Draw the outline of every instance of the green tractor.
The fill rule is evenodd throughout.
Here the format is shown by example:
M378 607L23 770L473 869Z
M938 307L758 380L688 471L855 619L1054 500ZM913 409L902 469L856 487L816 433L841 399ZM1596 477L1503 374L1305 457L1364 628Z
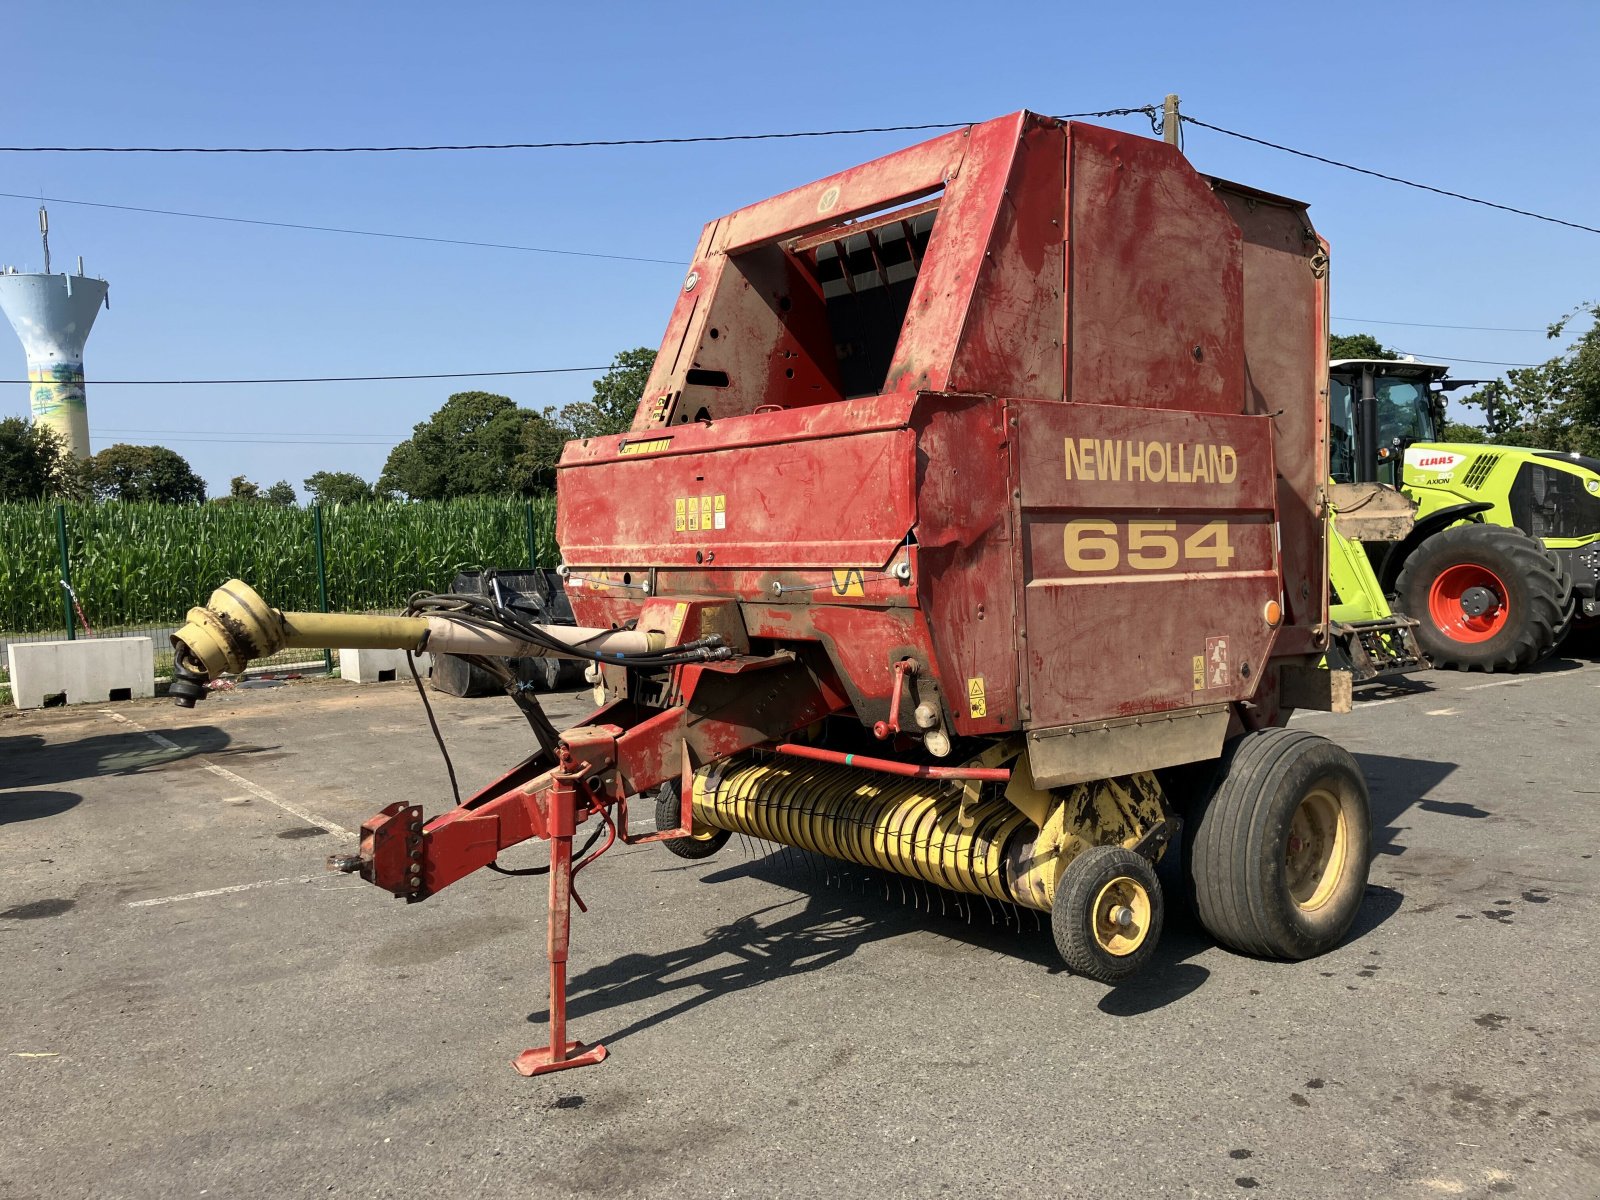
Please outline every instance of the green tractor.
M1447 391L1474 381L1447 381L1448 367L1409 360L1336 360L1330 367L1330 472L1335 484L1335 508L1356 515L1336 498L1340 485L1389 485L1410 500L1414 520L1355 534L1366 550L1380 595L1335 553L1331 568L1337 599L1333 616L1347 620L1387 616L1389 604L1415 620L1417 642L1435 665L1494 672L1524 670L1553 652L1577 619L1588 622L1600 615L1596 593L1600 564L1600 460L1557 452L1437 440Z

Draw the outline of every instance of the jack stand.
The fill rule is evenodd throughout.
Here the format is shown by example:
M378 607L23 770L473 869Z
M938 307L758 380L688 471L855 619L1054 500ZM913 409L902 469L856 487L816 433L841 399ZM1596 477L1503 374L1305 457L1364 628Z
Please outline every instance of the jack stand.
M547 951L550 967L550 992L549 1007L550 1041L546 1047L525 1050L512 1061L515 1069L526 1077L602 1062L608 1054L604 1045L585 1046L583 1042L566 1040L566 971L570 926L572 841L575 830L575 787L570 779L558 776L550 794L549 823L551 846Z

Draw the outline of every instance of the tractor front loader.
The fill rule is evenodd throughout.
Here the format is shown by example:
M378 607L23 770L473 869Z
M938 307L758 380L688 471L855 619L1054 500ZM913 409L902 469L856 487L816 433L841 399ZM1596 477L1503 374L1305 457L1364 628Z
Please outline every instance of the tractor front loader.
M549 841L549 1042L515 1060L528 1075L599 1061L605 1049L568 1039L564 1012L570 909L581 872L614 842L660 841L689 859L711 855L734 831L914 878L951 893L1048 912L1057 948L1074 973L1116 984L1152 960L1165 907L1155 866L1185 824L1182 879L1202 922L1222 943L1249 954L1299 960L1335 947L1355 920L1368 873L1370 826L1367 786L1353 757L1321 736L1285 725L1295 706L1348 710L1350 674L1318 667L1333 641L1327 605L1326 250L1299 202L1198 174L1174 148L1145 138L1021 112L947 134L737 211L704 228L631 431L568 443L558 469L558 537L577 626L541 626L489 596L423 597L398 619L280 613L233 581L175 635L180 703L204 696L204 680L284 644L392 645L470 655L481 663L542 652L590 660L604 700L588 718L558 734L513 682L539 748L493 784L436 817L409 800L373 816L343 866L407 902L422 902L530 838ZM635 827L640 803L656 828Z

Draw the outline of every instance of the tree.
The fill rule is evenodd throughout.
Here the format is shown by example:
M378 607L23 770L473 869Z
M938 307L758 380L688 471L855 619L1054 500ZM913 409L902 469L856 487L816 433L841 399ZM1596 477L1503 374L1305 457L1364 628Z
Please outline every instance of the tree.
M76 464L65 451L59 438L49 427L15 417L0 419L0 501L36 500L69 491Z
M1484 428L1467 423L1451 420L1445 420L1440 440L1446 443L1465 443L1478 444L1488 441L1488 433Z
M625 432L630 428L646 386L657 352L644 346L618 353L607 372L593 383L593 399L569 404L561 413L561 420L577 439Z
M85 473L95 496L102 500L149 501L162 503L185 504L204 502L206 496L204 481L194 472L184 457L164 446L144 446L119 443L104 449L86 462Z
M1485 409L1495 442L1600 456L1600 319L1600 304L1587 303L1560 318L1547 329L1549 338L1560 338L1575 319L1591 318L1591 327L1562 353L1536 366L1509 370L1504 381L1496 380L1472 395L1467 402Z
M1331 360L1352 359L1382 359L1393 360L1399 357L1398 353L1384 346L1372 335L1365 333L1343 335L1331 335L1329 339L1329 356Z
M298 502L298 498L294 489L286 480L279 480L266 489L261 498L267 503L282 507L294 507Z
M524 426L521 452L518 457L518 465L533 487L540 490L548 490L554 487L556 466L566 443L576 436L553 408L547 408Z
M230 493L228 499L234 501L254 501L260 499L260 486L241 474L230 479Z
M319 471L304 480L303 485L310 494L313 503L327 506L368 502L376 498L373 487L358 475L348 472Z
M478 494L504 495L529 492L533 483L521 459L526 424L541 418L502 395L476 391L453 394L433 416L414 427L413 436L395 447L388 456L378 488L403 493L412 499L439 499Z

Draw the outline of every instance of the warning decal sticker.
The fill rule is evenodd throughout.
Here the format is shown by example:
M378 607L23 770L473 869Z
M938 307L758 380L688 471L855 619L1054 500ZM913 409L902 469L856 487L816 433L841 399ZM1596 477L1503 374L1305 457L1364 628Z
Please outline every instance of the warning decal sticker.
M1231 680L1229 665L1229 651L1228 638L1224 636L1206 638L1205 668L1207 688L1228 687Z
M968 678L967 685L970 716L975 719L980 719L986 717L986 700L984 679L980 677Z

